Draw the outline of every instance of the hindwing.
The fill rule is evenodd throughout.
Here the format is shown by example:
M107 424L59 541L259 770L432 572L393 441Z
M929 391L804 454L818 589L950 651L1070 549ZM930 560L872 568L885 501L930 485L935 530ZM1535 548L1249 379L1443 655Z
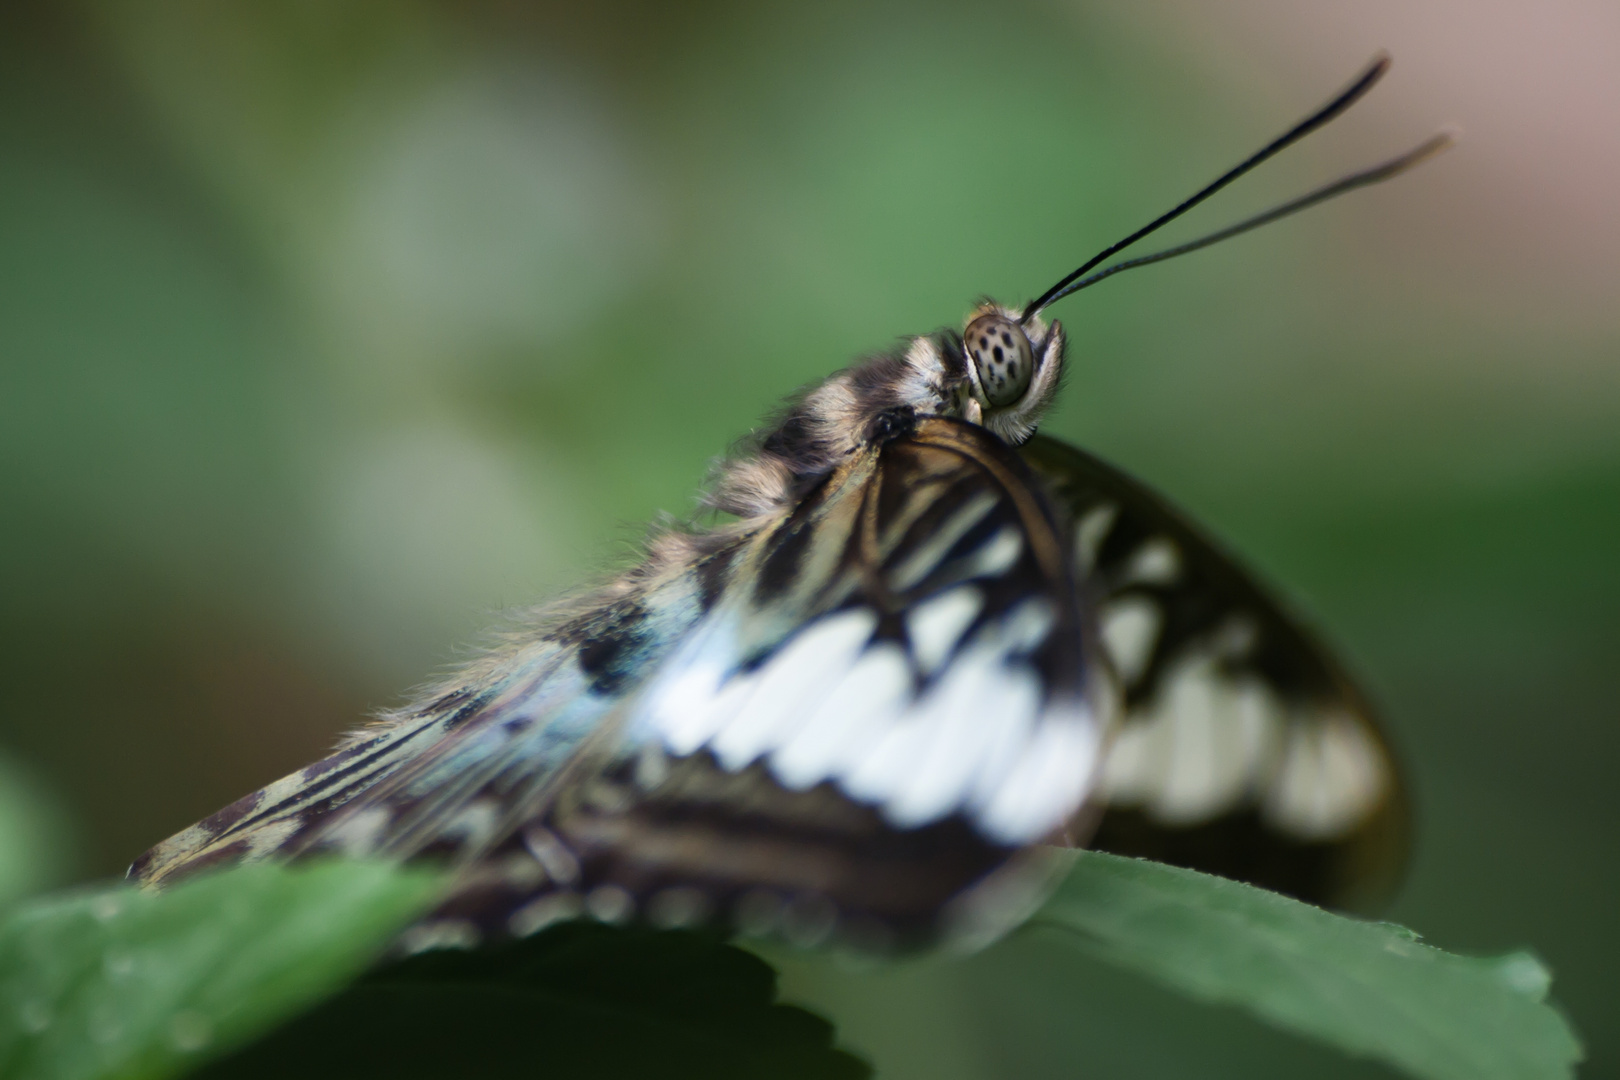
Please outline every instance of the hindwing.
M1124 690L1125 716L1108 754L1102 784L1107 808L1090 846L1182 865L1250 882L1321 904L1355 908L1374 906L1391 892L1403 869L1408 845L1408 804L1393 755L1370 705L1325 648L1238 563L1219 549L1158 495L1095 456L1039 435L1020 449L1072 519L1076 561L1098 607L1103 638Z

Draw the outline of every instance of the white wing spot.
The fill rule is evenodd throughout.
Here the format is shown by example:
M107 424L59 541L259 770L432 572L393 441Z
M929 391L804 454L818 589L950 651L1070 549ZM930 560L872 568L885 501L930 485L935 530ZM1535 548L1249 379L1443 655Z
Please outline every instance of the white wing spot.
M1081 576L1086 576L1095 569L1097 557L1118 515L1118 505L1111 503L1103 503L1087 511L1076 526L1075 549Z
M1011 654L1026 654L1037 648L1046 638L1056 621L1054 607L1047 598L1036 596L1023 601L1006 616L1003 628L1000 632L1005 642L1006 651Z
M1141 805L1149 801L1160 783L1162 764L1157 744L1160 727L1150 720L1128 720L1119 728L1109 746L1104 764L1103 789L1108 805L1125 807Z
M1151 804L1151 814L1162 822L1188 824L1217 817L1247 797L1261 774L1268 769L1272 755L1268 751L1279 735L1281 706L1269 689L1254 679L1228 680L1210 663L1178 685L1170 686L1165 716L1169 751L1164 785Z
M493 835L499 815L499 807L494 799L478 799L466 805L440 829L440 835L447 838L458 838L461 844L472 847L480 846Z
M1185 827L1215 818L1250 797L1274 768L1284 719L1281 703L1265 684L1253 678L1227 676L1207 649L1199 649L1179 658L1164 678L1155 700L1126 723L1110 748L1104 774L1107 797L1114 805L1142 807L1155 821Z
M470 921L455 919L448 919L416 924L405 931L398 941L402 952L409 955L440 949L472 949L478 945L482 936L477 926Z
M972 577L996 577L1004 574L1014 566L1023 550L1023 541L1018 529L1010 524L1001 528L968 559L968 575Z
M984 776L987 764L1003 773L1011 766L1000 736L1012 731L1022 734L1025 743L1040 706L1040 682L1026 664L1006 665L998 652L979 646L958 661L920 704L915 716L905 723L916 726L921 737L915 740L915 752L897 788L891 789L884 809L889 820L902 828L916 827L938 819L966 804L976 788L998 786L1001 778Z
M618 885L604 884L593 889L586 895L584 903L585 912L596 920L610 924L618 924L628 921L634 912L634 899L628 891Z
M1353 831L1384 797L1386 771L1382 753L1370 735L1354 718L1337 712L1296 723L1288 738L1279 772L1261 808L1266 820L1278 828L1312 841L1329 841Z
M677 756L691 753L709 739L729 717L723 710L716 710L716 699L726 675L739 659L735 626L728 618L712 625L674 655L665 667L669 674L648 690L647 722L659 732L670 751ZM733 686L742 680L732 679Z
M371 853L375 850L382 831L391 819L391 812L386 806L372 806L343 816L335 826L327 830L322 838L323 845L331 845L348 857L360 857Z
M982 493L970 500L948 517L923 545L902 561L891 576L892 587L898 592L903 592L917 585L933 571L943 557L961 538L993 509L999 500L992 493Z
M957 812L971 814L980 831L996 842L1018 844L1036 841L1063 825L1092 787L1102 729L1083 702L1044 703L1041 677L1020 657L1047 636L1056 615L1049 602L1039 599L1021 604L1001 620L985 625L940 668L940 679L918 699L904 651L890 642L871 647L769 758L774 775L789 789L802 790L821 782L835 782L852 798L879 807L888 821L900 828L916 828ZM969 604L953 616L940 608L923 619L940 625L921 634L925 640L956 638L958 625L968 621ZM983 594L963 587L975 617ZM938 656L941 650L925 643L923 653Z
M540 865L552 881L560 885L572 885L580 879L581 870L578 860L569 848L549 830L537 825L531 825L523 830L522 840L526 849Z
M735 715L709 743L723 768L737 771L784 742L813 708L819 691L852 666L876 627L877 617L872 610L861 608L829 616L806 627L755 673L755 686L738 707Z
M555 923L575 918L581 913L583 905L579 896L571 891L545 895L515 910L508 920L508 928L515 937L521 938L529 936Z
M669 777L669 768L668 757L662 747L652 742L644 743L637 754L634 777L635 785L643 791L651 791L662 785Z
M905 708L913 694L912 674L904 653L896 644L882 644L871 647L827 693L790 739L770 757L770 768L779 781L790 790L805 790L840 773L849 763L856 762Z
M1128 584L1171 585L1177 580L1181 572L1181 555L1175 544L1168 537L1157 536L1142 544L1131 556L1123 571L1122 582Z
M1105 606L1100 615L1100 629L1103 642L1122 681L1128 685L1136 683L1148 668L1162 625L1162 611L1156 602L1144 596L1127 596Z
M248 849L241 861L248 862L276 852L297 833L302 824L300 816L292 816L277 821L273 821L248 833Z
M906 621L912 653L922 674L931 674L940 668L982 608L982 593L970 586L961 586L935 596L912 609Z
M1096 766L1100 728L1086 707L1077 702L1050 707L1005 779L985 802L978 818L982 831L992 840L1013 846L1040 841L1070 818L1091 788L1090 779Z
M689 705L691 712L688 718L669 734L666 743L671 753L678 755L691 753L724 730L740 715L757 686L759 672L734 675L706 700L692 700Z
M531 891L545 883L547 876L542 866L526 852L515 852L498 860L493 860L485 864L490 877L513 889Z
M976 810L983 811L1001 787L1005 785L1024 748L1029 742L1040 715L1039 686L1035 685L1034 709L1014 708L985 726L987 739L980 749L981 757L971 788L967 793L967 804Z

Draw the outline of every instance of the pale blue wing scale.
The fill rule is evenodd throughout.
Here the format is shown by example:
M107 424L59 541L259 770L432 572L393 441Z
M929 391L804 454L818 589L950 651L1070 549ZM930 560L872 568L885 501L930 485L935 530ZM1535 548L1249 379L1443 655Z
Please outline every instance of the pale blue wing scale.
M588 624L563 623L538 640L495 652L463 671L457 681L352 738L334 754L269 785L151 849L131 866L131 878L154 883L223 863L300 855L323 850L406 857L440 847L458 861L470 860L542 802L550 782L593 736L603 737L602 723L701 614L693 566L637 592L632 647L620 651L622 668L609 689L584 652L593 642ZM611 602L586 612L597 615L615 610Z

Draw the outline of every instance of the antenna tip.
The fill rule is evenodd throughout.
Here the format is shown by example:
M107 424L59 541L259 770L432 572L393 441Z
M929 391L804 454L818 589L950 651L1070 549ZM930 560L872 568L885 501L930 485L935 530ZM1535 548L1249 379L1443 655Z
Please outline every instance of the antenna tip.
M1311 128L1318 126L1342 112L1368 92L1387 72L1392 62L1388 53L1380 50L1337 98L1308 121Z
M1446 150L1457 144L1461 136L1461 128L1456 125L1447 125L1439 130L1425 142L1413 153L1412 158L1414 164Z

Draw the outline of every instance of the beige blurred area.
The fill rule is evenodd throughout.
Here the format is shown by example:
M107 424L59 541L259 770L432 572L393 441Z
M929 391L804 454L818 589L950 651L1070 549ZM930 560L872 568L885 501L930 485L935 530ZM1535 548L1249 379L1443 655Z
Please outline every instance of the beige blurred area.
M1365 303L1401 334L1357 358L1364 391L1385 397L1378 407L1434 409L1428 419L1445 425L1468 417L1496 428L1495 437L1443 461L1438 438L1394 447L1401 461L1383 461L1385 493L1400 483L1519 484L1527 475L1614 451L1620 373L1613 342L1620 331L1620 215L1613 204L1620 173L1620 75L1620 8L1580 1L1545 3L1380 3L1349 5L1322 3L1114 4L1115 16L1189 65L1219 77L1225 89L1286 111L1286 102L1308 100L1332 73L1351 71L1375 50L1389 51L1396 65L1379 89L1307 152L1342 163L1373 160L1441 125L1458 129L1459 146L1422 176L1333 210L1347 227L1319 253L1326 264L1311 276L1349 291L1341 319ZM1361 433L1346 433L1358 458L1380 453Z
M1398 63L1386 87L1357 110L1379 131L1419 130L1419 116L1460 127L1464 158L1450 184L1425 186L1409 204L1433 232L1424 279L1445 275L1459 303L1474 305L1476 319L1498 323L1518 322L1538 310L1549 327L1579 327L1611 334L1620 320L1613 297L1620 272L1620 216L1614 212L1614 178L1620 174L1620 66L1615 63L1620 34L1620 8L1593 0L1552 0L1546 3L1256 3L1120 5L1123 13L1144 30L1173 40L1189 57L1197 52L1263 94L1309 95L1326 71L1347 70L1373 49L1387 49ZM1410 220L1386 217L1386 227L1368 239L1411 230Z
M0 666L0 782L27 786L56 881L112 875L149 844L321 753L339 733L464 654L513 610L623 563L658 514L688 515L709 463L788 392L902 336L957 322L982 293L1017 303L1210 179L1328 97L1381 48L1396 60L1387 80L1345 117L1165 231L1166 244L1211 230L1456 125L1459 146L1410 175L1180 261L1120 276L1057 307L1073 344L1069 385L1046 430L1116 460L1190 509L1309 614L1384 704L1419 807L1417 857L1392 916L1463 952L1536 948L1591 1049L1585 1077L1620 1075L1614 990L1620 611L1620 7L1583 0L1532 3L1044 0L798 5L471 2L25 3L0 12ZM893 1076L1070 1076L1082 1060L1108 1075L1373 1075L1377 1073L1111 976L1051 972L1028 944L944 972L911 969L866 980L788 970L785 984Z

